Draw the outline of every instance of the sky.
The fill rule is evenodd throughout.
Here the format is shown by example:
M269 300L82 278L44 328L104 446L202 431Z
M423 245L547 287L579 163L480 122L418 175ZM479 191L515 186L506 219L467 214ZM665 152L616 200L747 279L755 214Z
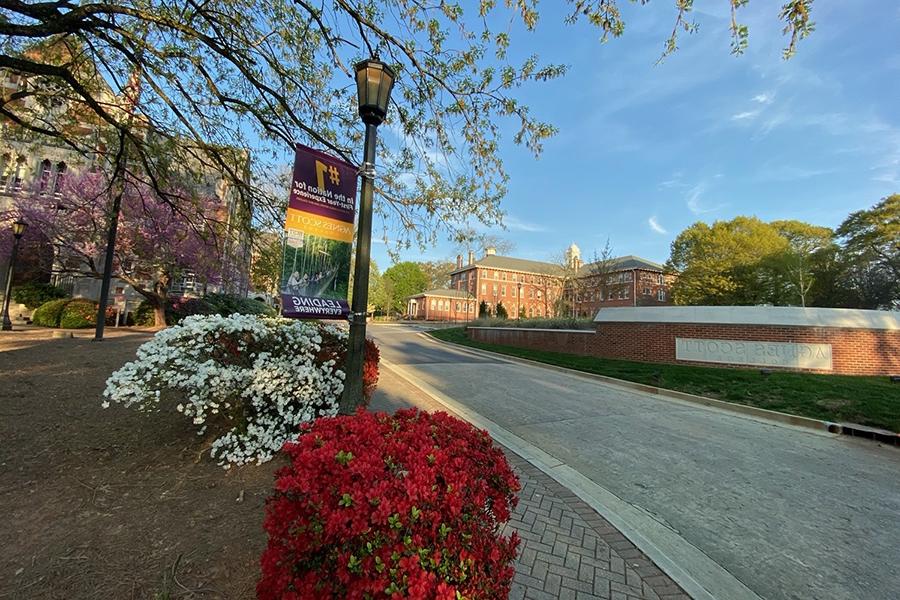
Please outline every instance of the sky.
M750 30L749 47L743 56L730 55L728 0L696 0L694 17L701 27L692 35L682 34L677 53L656 64L674 22L672 3L656 2L643 6L622 0L625 34L602 44L597 31L586 24L566 25L554 2L541 4L541 21L535 33L513 32L513 50L571 67L562 79L523 88L519 96L538 116L559 128L538 159L512 142L512 129L507 130L501 154L511 179L503 204L506 230L496 232L515 244L514 256L547 261L574 242L588 260L609 240L615 255L635 255L665 263L673 239L689 225L753 214L763 220L796 219L834 228L852 211L868 208L900 187L900 4L883 0L814 3L815 33L800 42L796 56L786 61L780 56L787 41L782 35L776 2L752 1L739 14ZM442 242L431 248L401 252L400 260L453 260L457 252L450 242ZM382 270L391 264L384 243L375 243L371 254Z

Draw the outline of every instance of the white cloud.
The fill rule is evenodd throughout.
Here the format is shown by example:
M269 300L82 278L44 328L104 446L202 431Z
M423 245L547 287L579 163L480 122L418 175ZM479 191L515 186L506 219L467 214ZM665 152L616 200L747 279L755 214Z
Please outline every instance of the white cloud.
M648 223L651 229L657 233L662 234L668 234L667 230L662 227L657 220L657 218L655 215L648 218Z
M736 121L752 119L759 115L761 111L758 108L757 110L747 111L737 113L731 116L731 120Z
M503 222L507 229L514 231L519 231L531 233L547 231L546 227L536 224L520 220L518 218L511 215L504 215Z
M702 181L687 191L686 198L686 204L688 208L693 214L698 215L717 211L725 206L721 204L713 206L703 206L701 200L708 187L707 181Z
M752 99L756 102L760 104L771 104L775 96L774 92L765 92L756 95Z

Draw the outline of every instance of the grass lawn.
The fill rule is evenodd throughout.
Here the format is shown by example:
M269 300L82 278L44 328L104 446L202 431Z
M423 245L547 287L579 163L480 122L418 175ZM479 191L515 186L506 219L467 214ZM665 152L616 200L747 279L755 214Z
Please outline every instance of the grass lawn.
M900 432L900 384L891 383L888 377L828 375L776 371L763 376L758 369L739 369L635 362L574 355L476 342L469 339L461 327L429 332L435 338L468 346L587 372L771 410L831 421L856 423Z

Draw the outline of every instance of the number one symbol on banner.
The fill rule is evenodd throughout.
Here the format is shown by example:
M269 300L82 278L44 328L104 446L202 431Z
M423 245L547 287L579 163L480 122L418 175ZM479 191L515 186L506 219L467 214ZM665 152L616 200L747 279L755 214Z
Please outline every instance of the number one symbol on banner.
M328 166L317 160L315 162L315 166L317 181L317 186L321 191L325 191L325 177L326 171L332 185L340 185L339 170L334 166Z

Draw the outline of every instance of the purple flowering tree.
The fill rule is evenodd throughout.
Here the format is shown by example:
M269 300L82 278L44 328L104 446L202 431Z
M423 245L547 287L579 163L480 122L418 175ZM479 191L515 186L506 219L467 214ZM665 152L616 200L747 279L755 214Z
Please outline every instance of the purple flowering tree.
M191 271L198 281L216 285L223 277L223 246L225 242L224 207L216 198L195 196L182 189L169 190L166 203L159 200L150 187L138 181L129 180L124 184L112 275L130 285L153 306L156 326L165 326L165 310L172 282L185 271ZM29 236L46 240L57 249L56 267L65 273L101 278L105 250L109 209L114 190L105 176L99 173L87 173L67 178L59 194L22 194L13 199L12 209L0 216L0 227L7 227L17 217L29 223ZM0 256L8 256L10 243L5 237L0 242Z

